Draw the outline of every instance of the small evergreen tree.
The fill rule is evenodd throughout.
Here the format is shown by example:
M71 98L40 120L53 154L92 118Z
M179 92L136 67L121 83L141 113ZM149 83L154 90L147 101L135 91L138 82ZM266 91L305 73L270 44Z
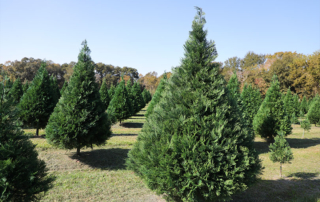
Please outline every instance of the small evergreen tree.
M65 81L63 86L61 90L60 91L61 96L62 95L68 85L68 83L69 82Z
M161 98L161 95L165 88L165 84L167 81L167 74L164 74L164 76L161 80L151 101L147 108L145 116L147 117L153 113L153 110L156 105L157 105Z
M31 201L38 200L40 197L39 193L47 191L49 189L54 178L48 175L44 160L38 159L38 155L34 145L32 143L27 137L23 135L23 132L20 127L18 120L16 107L13 106L14 102L12 97L6 97L5 94L4 81L0 81L0 86L0 180L0 201Z
M109 92L109 95L111 101L113 97L114 96L116 87L112 84L108 92Z
M267 138L268 142L273 142L275 136L282 130L285 136L292 133L292 129L290 120L286 112L286 109L281 98L280 88L280 84L276 75L273 75L272 82L270 87L267 91L266 96L259 109L255 117L254 116L253 127L254 131L258 134L263 138Z
M213 201L229 199L233 194L244 190L254 182L260 169L258 156L253 147L253 136L243 123L238 110L227 89L223 77L219 73L219 65L211 62L217 57L214 43L206 39L207 32L202 29L205 23L202 10L198 7L198 14L193 22L192 29L190 36L185 45L185 57L181 61L181 66L173 70L173 73L166 85L165 91L161 94L162 98L154 109L153 113L149 115L138 137L137 141L129 152L127 162L128 167L144 179L148 187L160 194L165 194L170 200L181 201Z
M112 122L114 123L118 120L120 121L120 125L121 125L121 121L130 117L132 113L131 105L127 90L125 84L125 82L122 78L122 80L118 85L115 91L115 93L111 101L107 110L108 114L110 114L112 118Z
M21 98L23 94L23 90L21 81L18 77L14 83L9 92L8 95L9 98L12 98L12 100L14 104L18 104L19 103Z
M61 95L60 92L57 81L57 78L52 76L51 79L51 85L53 96L53 100L54 106L57 104Z
M286 95L284 97L284 106L289 117L292 117L294 110L295 112L293 100L293 96L292 96L290 88L288 88Z
M269 156L271 161L274 162L280 162L280 175L282 179L282 164L289 162L293 159L293 154L291 151L291 149L288 143L284 137L284 133L283 132L279 132L278 136L275 137L275 142L269 146L270 151Z
M231 77L228 82L227 87L230 92L230 93L233 98L233 100L236 100L237 104L240 110L241 109L242 111L242 102L240 94L240 91L239 82L236 74L235 71Z
M320 125L320 97L318 94L317 96L313 98L312 104L307 114L307 117L310 122L311 123L316 125L318 122Z
M300 111L300 105L299 98L297 94L296 93L293 97L293 107L295 115L298 115Z
M308 112L311 107L313 102L313 98L309 98L308 103Z
M132 94L134 101L135 106L134 104L135 113L139 112L144 106L145 105L144 102L143 98L142 98L140 86L138 82L135 82L132 87Z
M304 96L301 102L300 108L303 113L306 114L308 111L308 106L306 96Z
M132 92L132 84L130 80L127 82L127 83L126 87L128 95L128 97L130 101L131 107L130 106L131 112L130 111L131 115L133 115L137 112L135 112L135 108L134 106L136 105L135 102Z
M90 55L90 51L86 39L82 44L83 46L78 56L78 61L74 67L74 71L71 77L68 85L63 93L61 98L54 109L54 111L50 117L46 130L46 135L47 141L51 144L61 148L70 149L77 148L77 154L80 155L80 149L84 147L92 147L93 144L99 145L103 145L107 139L111 136L111 124L107 114L105 112L105 105L102 103L99 92L98 85L95 81L94 64L91 59Z
M23 86L23 93L25 93L29 87L29 82L27 80Z
M308 119L301 121L301 128L305 129L303 131L302 139L303 137L304 139L304 136L305 130L310 131L311 127L311 125Z
M142 93L142 96L145 104L147 104L149 102L148 98L148 94L146 89L144 89Z
M46 125L55 105L53 95L50 78L46 69L46 63L42 62L41 66L35 76L29 88L26 93L24 93L22 97L18 106L20 110L20 116L25 124L33 126L36 130L36 136L38 136L40 128L44 128Z
M106 80L104 79L101 86L99 91L102 103L104 104L106 109L108 108L110 101L110 99L107 86L106 84Z
M298 119L295 112L293 112L293 113L290 120L291 124L295 124L299 123Z

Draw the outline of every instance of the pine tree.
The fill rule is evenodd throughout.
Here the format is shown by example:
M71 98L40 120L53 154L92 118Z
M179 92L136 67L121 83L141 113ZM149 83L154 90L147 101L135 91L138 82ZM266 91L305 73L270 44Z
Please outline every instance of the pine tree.
M164 74L164 76L161 80L151 101L147 108L145 116L147 117L152 114L155 106L157 105L161 98L161 95L165 88L165 84L167 81L167 74Z
M232 96L233 100L236 100L237 104L240 110L241 109L242 111L242 106L240 94L240 91L239 82L236 74L235 71L231 77L228 82L227 87L230 92L231 96Z
M25 93L29 87L29 82L27 80L23 86L23 93Z
M303 113L306 114L308 110L308 106L306 96L304 96L301 103L300 108Z
M134 101L134 105L135 113L139 112L144 106L144 103L143 98L141 93L140 84L137 82L135 82L132 87L132 94Z
M278 136L275 137L275 142L269 146L270 151L269 156L271 161L274 162L280 162L280 175L282 179L282 164L285 163L290 162L293 158L293 154L291 151L291 149L288 143L284 137L284 133L283 132L279 132Z
M9 98L12 98L13 103L17 104L19 103L21 98L23 94L23 90L21 81L18 77L14 83L9 92L8 95Z
M291 93L291 91L289 87L287 91L287 92L284 98L284 106L289 117L293 117L292 116L295 110L294 108L293 97Z
M61 90L60 91L61 96L67 87L68 85L68 83L69 82L65 81L63 86Z
M109 105L110 101L110 99L107 86L106 84L106 80L104 79L101 86L99 91L102 103L105 105L105 109L107 109Z
M46 125L55 105L52 91L50 78L46 69L46 63L42 62L41 66L35 76L26 93L24 93L22 97L18 106L20 110L20 116L25 124L30 125L36 129L36 136L38 136L40 128L44 128Z
M82 44L83 46L78 56L78 61L74 67L74 72L70 79L69 83L58 102L50 118L46 130L45 128L47 141L51 144L61 148L70 149L77 148L77 154L80 155L80 149L84 147L92 147L93 144L99 145L103 145L107 139L111 136L111 124L107 114L105 111L105 107L100 98L98 85L95 81L94 64L90 56L90 50L87 44L86 39Z
M308 112L311 107L313 102L313 98L309 98L308 101Z
M13 106L14 103L13 98L6 97L5 94L4 81L0 81L0 140L0 201L34 201L40 199L39 193L47 191L49 189L54 178L48 175L44 160L38 159L38 155L34 145L32 143L27 137L23 135L23 131L21 130L17 115L17 108Z
M107 110L108 114L112 117L112 121L114 124L117 120L120 121L120 125L121 125L121 121L130 117L132 113L132 105L131 105L127 90L125 84L125 82L122 78L122 81L118 84L113 97L111 101Z
M131 116L135 114L136 112L135 113L135 109L134 105L135 107L135 102L132 92L132 85L131 81L128 81L126 87L128 95L128 99L130 100L130 105L131 113L130 111Z
M147 104L149 102L148 98L148 94L146 89L144 89L142 93L142 96L145 104Z
M304 139L304 136L305 130L310 131L311 127L311 125L308 119L301 121L301 128L305 129L303 131L302 139L303 137Z
M61 95L60 92L57 81L57 78L52 76L51 79L51 86L53 94L53 98L54 106L57 104Z
M290 120L291 124L295 124L299 123L298 119L295 112L293 112L293 113Z
M269 142L273 142L275 136L282 130L285 136L291 134L292 130L290 120L287 114L286 109L282 100L280 90L280 85L278 79L275 74L272 79L271 87L267 91L266 96L259 109L253 121L253 128L255 133L259 134L262 138L266 138Z
M316 124L320 124L320 96L318 95L315 97L314 97L311 105L309 110L307 114L307 117L310 122L310 123L315 124L316 127Z
M300 111L300 105L299 98L297 94L296 94L294 95L293 96L293 107L295 115L298 115Z
M109 92L109 95L111 101L113 97L114 96L116 87L112 84L108 92Z
M217 56L214 42L206 40L207 31L202 30L205 22L202 10L198 7L198 14L193 22L190 36L185 45L185 57L181 61L181 66L175 69L166 86L161 99L154 111L147 119L132 150L129 151L127 162L128 167L144 179L148 186L159 194L165 194L169 199L179 201L212 201L229 199L233 193L245 190L255 180L260 168L258 156L253 147L253 137L249 130L244 126L238 110L226 88L224 79L219 73L219 66L212 62Z

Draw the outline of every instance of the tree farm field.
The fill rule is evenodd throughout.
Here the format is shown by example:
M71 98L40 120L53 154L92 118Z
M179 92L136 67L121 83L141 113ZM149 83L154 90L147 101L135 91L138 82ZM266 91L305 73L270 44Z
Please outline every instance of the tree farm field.
M53 184L53 188L49 190L41 201L146 201L166 201L146 187L142 180L131 171L126 169L125 162L128 152L136 140L145 120L146 107L135 115L124 121L120 127L119 123L112 126L112 136L107 142L105 146L83 149L79 158L74 150L66 150L55 148L48 144L44 138L38 138L30 137L31 141L36 145L36 149L39 154L39 158L45 161L50 174L53 174L56 178ZM313 123L311 130L305 133L305 138L302 139L303 129L298 125L292 125L293 129L292 134L286 137L287 140L292 150L294 158L290 164L283 164L283 179L280 178L279 163L272 163L269 158L268 150L268 145L264 140L257 136L255 138L255 146L264 167L257 183L244 192L233 196L233 201L320 201L320 126L315 127ZM26 134L35 133L35 129L24 129ZM40 130L39 135L45 135L45 130Z

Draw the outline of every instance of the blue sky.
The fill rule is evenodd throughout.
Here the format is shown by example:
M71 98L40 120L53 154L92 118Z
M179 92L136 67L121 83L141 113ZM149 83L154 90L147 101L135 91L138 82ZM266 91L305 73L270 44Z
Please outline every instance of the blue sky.
M86 38L91 51L92 59L96 62L101 62L121 67L126 66L136 68L139 73L145 74L151 71L155 71L161 74L165 71L170 71L172 67L179 65L184 52L183 45L188 38L189 33L193 19L196 13L194 6L201 7L206 14L207 23L205 27L208 31L207 38L215 41L219 57L215 60L222 62L231 57L236 56L242 58L249 50L256 53L271 54L281 51L291 51L306 54L311 54L320 49L320 0L271 0L265 1L247 0L221 1L211 0L203 1L171 0L151 1L127 0L129 1L65 0L46 1L42 0L0 0L0 63L10 60L20 60L24 57L29 57L45 59L61 64L66 62L77 61L77 56L81 47L81 42Z

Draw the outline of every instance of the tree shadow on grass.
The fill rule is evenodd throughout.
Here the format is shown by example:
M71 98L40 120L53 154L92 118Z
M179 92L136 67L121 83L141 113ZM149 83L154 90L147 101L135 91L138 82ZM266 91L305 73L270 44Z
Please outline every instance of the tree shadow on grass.
M126 123L122 123L121 126L127 128L142 128L143 127L143 123L129 122L124 122Z
M138 134L126 134L120 133L122 134L112 134L112 136L138 136Z
M105 170L113 170L124 169L126 168L125 163L125 159L127 158L127 154L129 151L129 149L113 148L110 149L101 149L89 151L81 152L79 157L77 154L75 154L71 155L70 158L81 162L88 165L93 168L97 168Z
M145 115L143 114L136 114L132 116L139 116L143 117Z
M294 177L303 179L307 180L308 179L312 179L316 177L320 176L320 174L318 173L313 173L299 172L295 172L297 173L293 173L287 176L290 177Z
M320 178L312 179L319 174L313 173L304 173L301 172L290 175L294 176L298 175L300 179L290 179L288 178L276 180L259 180L256 184L252 186L244 192L234 195L232 202L266 202L294 201L316 201L320 199Z
M291 148L295 148L297 149L302 148L306 148L318 145L320 144L320 138L301 139L299 139L301 138L286 138L286 139L289 144ZM256 150L258 153L259 154L265 153L269 152L269 146L267 142L254 142L254 146Z

